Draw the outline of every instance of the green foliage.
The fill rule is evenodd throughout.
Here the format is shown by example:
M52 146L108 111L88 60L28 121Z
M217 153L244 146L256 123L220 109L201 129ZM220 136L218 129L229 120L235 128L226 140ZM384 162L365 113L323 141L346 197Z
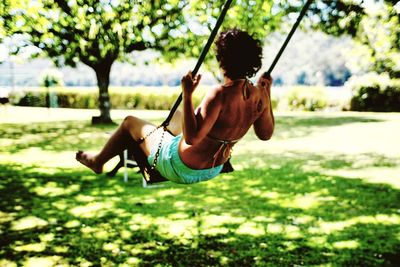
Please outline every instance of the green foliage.
M354 51L359 57L356 68L381 73L387 72L393 78L400 78L400 22L399 18L400 10L398 1L365 1L363 4L358 1L346 1L342 0L338 1L322 0L310 10L317 15L313 24L314 28L320 29L329 34L338 35L347 34L353 37L363 48L364 52L360 55L360 51Z
M387 74L379 75L372 73L359 77L354 77L347 85L351 87L353 95L350 104L350 110L359 111L393 112L400 112L400 80L391 80Z
M188 3L180 1L155 1L151 2L143 1L114 2L89 0L71 1L53 1L43 0L30 4L30 1L22 0L23 1L7 3L14 16L8 24L9 34L21 33L28 34L29 41L44 51L57 65L64 64L73 66L80 61L93 68L101 68L100 64L109 63L120 57L124 57L126 53L151 48L161 49L161 43L166 41L170 38L169 31L180 27L183 22L183 16L180 11Z
M180 92L178 88L147 88L146 87L131 89L111 88L110 95L112 100L111 103L113 109L138 109L161 110L167 110L171 108L175 102ZM52 89L52 93L56 94L58 107L63 108L72 108L95 109L98 105L98 94L95 90L87 89L70 89L60 87ZM11 92L10 97L11 104L18 106L47 107L46 101L48 92L43 88L37 88L18 92ZM194 95L194 104L198 105L206 89L203 88L200 92Z
M328 105L328 98L326 92L323 87L311 87L297 86L288 90L283 97L282 101L286 104L289 110L294 110L313 111L325 109Z
M11 103L15 105L21 106L42 107L47 107L46 96L47 95L45 91L29 91L27 92L20 93L22 92L15 93L15 92L10 93L9 98Z
M364 6L361 5L359 1L355 1L351 0L350 1L344 0L333 1L329 0L322 0L318 1L314 1L318 3L311 6L309 10L318 16L313 17L314 21L313 26L316 28L321 29L325 32L337 36L343 34L348 34L352 36L356 36L359 28L359 25L365 14Z
M36 46L58 66L64 65L75 66L77 62L82 62L94 70L98 81L99 91L99 108L101 112L100 120L104 122L111 122L110 111L110 104L108 90L110 70L113 63L118 59L124 60L130 52L150 49L163 50L167 48L170 40L174 40L173 31L179 31L184 22L182 8L187 5L187 1L123 1L119 2L113 1L80 0L76 1L56 0L58 1L44 0L32 2L28 0L14 1L7 0L4 4L9 12L0 11L1 18L7 21L6 27L8 36L15 34L22 34L27 38L27 42Z
M397 9L390 5L381 4L367 10L368 14L361 22L360 29L357 38L360 44L368 48L363 56L369 60L369 61L366 65L368 71L373 71L379 73L388 73L391 78L400 78L400 8Z

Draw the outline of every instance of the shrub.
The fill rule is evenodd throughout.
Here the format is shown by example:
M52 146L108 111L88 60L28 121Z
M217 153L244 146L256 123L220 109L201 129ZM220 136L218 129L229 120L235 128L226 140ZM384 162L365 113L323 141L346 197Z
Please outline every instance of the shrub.
M400 112L400 80L391 80L387 74L383 74L369 73L369 74L353 78L345 85L350 87L352 91L352 97L350 103L350 110L355 111L364 111L387 112Z
M314 111L323 109L327 107L328 103L328 98L326 93L323 87L315 87L295 86L288 90L284 95L281 101L282 105L286 105L289 110Z
M39 107L46 107L47 102L46 101L46 93L43 91L35 90L31 90L33 91L16 92L12 91L9 95L10 102L14 105L24 106Z
M175 102L180 92L179 88L139 87L141 88L110 88L110 94L111 104L113 109L144 109L167 110L171 108ZM51 89L57 96L58 107L65 108L75 108L94 109L98 108L98 92L96 88L71 88L55 87ZM12 104L20 106L47 107L47 89L43 88L33 88L23 91L11 92L9 97ZM193 96L194 105L198 105L207 88L202 88Z

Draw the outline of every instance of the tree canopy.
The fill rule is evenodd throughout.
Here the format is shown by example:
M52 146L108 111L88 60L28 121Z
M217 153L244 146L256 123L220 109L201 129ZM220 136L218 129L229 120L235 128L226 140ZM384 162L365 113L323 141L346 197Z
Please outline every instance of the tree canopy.
M311 8L311 12L318 16L312 17L313 23L313 27L335 36L345 34L349 35L362 46L354 53L360 55L357 68L362 68L366 71L374 71L378 73L386 72L393 78L400 78L400 2L397 0L373 1L367 1L353 0L349 1L341 0L337 1L321 0Z
M117 60L123 60L126 55L133 51L139 51L147 49L154 49L159 50L163 49L168 45L169 41L174 39L173 32L181 27L185 21L181 11L187 3L182 1L113 1L79 0L68 1L60 0L53 1L49 0L34 1L24 0L15 1L11 0L5 0L4 7L9 11L2 14L8 34L21 34L27 37L27 41L42 50L45 55L52 59L56 65L64 65L75 66L77 62L82 62L92 68L96 73L99 89L99 99L101 115L100 122L111 122L110 113L110 103L108 94L109 76L112 64Z
M161 52L163 60L169 62L181 57L198 57L205 42L226 0L209 1L191 0L160 0L156 1L138 0L132 1L112 0L40 0L36 1L24 0L3 0L0 6L0 36L25 35L26 44L32 44L37 47L57 65L75 66L80 61L95 70L99 89L100 121L110 122L110 102L108 94L109 79L111 67L116 60L128 60L130 52L153 49ZM395 0L370 1L383 7L376 14L366 1L358 0L315 0L302 24L306 27L319 29L329 34L336 35L348 34L368 47L370 57L374 62L370 68L383 72L388 71L394 76L398 77L399 33L399 4ZM285 31L293 24L305 1L235 0L223 24L224 28L238 27L248 31L263 41L269 33L280 30ZM218 69L212 60L213 54L212 49L206 60L210 69Z

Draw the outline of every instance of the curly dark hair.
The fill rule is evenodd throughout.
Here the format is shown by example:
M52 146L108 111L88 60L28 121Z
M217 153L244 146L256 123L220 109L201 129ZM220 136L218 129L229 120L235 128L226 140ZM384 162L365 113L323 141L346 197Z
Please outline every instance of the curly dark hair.
M216 47L217 59L221 67L224 71L225 76L233 80L235 79L250 78L254 76L261 67L262 52L262 48L259 41L255 39L246 32L238 29L231 29L221 33L215 43Z

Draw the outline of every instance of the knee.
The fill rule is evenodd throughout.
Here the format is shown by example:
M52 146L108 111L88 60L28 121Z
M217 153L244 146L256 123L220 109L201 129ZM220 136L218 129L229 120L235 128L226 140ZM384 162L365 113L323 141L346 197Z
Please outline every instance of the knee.
M134 126L136 121L137 121L137 118L133 116L128 115L130 116L125 117L123 121L121 126L126 130L130 131L128 130L130 129Z

